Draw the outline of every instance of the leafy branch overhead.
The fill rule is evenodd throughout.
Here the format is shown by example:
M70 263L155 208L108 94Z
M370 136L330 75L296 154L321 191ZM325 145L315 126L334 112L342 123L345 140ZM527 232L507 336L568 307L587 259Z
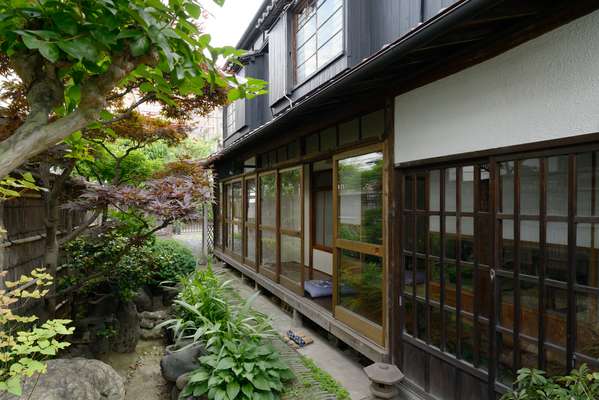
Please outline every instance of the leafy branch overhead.
M179 106L186 110L196 107L205 112L210 109L211 100L203 103L204 99L234 100L241 97L251 97L264 93L264 82L249 78L240 81L232 74L223 73L216 64L219 59L235 64L242 52L229 47L219 48L210 46L210 36L199 29L203 8L198 0L57 0L0 0L0 73L20 81L13 89L22 93L27 99L28 113L9 135L0 136L0 176L5 176L28 159L61 141L71 134L96 123L109 121L115 117L113 103L132 94L136 100L122 111L128 113L145 102L157 102L168 117L182 117Z

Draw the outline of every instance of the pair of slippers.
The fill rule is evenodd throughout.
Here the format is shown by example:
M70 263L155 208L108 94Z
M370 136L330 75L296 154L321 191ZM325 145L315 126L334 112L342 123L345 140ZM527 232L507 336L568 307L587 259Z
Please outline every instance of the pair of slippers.
M290 345L295 348L302 348L309 344L313 343L313 339L303 331L295 332L292 330L288 330L287 335L286 342Z

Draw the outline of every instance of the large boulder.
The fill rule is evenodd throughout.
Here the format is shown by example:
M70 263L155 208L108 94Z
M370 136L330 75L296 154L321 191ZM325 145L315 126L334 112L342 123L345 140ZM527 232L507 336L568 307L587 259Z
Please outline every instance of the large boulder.
M36 382L36 376L26 379L23 383L23 397L18 397L6 394L0 395L0 400L14 400L26 398L30 400L123 400L125 395L124 381L112 367L98 360L78 358L71 359L59 359L47 361L47 372L39 376L39 381ZM33 389L33 394L28 397Z
M140 337L140 318L138 314L136 306L133 302L121 302L116 313L117 327L117 335L111 338L111 344L112 350L118 353L130 353L134 352Z
M168 352L161 360L160 364L163 377L170 382L176 382L179 377L184 374L199 368L198 358L206 354L203 346L198 343L182 349L180 350Z
M139 312L148 311L152 311L152 300L150 292L147 287L143 287L138 290L133 299L133 303L134 302Z

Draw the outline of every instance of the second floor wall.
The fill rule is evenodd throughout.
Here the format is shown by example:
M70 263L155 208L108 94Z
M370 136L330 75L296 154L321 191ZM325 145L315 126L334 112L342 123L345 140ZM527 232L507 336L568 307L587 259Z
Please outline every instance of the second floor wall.
M293 105L293 103L310 94L345 71L352 68L388 44L396 40L455 2L456 0L297 0L287 2L285 7L277 11L277 15L260 24L261 19L252 21L257 27L252 28L243 39L249 53L245 67L238 74L268 80L268 94L251 100L240 100L224 109L223 113L224 143L225 147L254 129L264 124ZM263 7L264 11L271 1L267 1Z

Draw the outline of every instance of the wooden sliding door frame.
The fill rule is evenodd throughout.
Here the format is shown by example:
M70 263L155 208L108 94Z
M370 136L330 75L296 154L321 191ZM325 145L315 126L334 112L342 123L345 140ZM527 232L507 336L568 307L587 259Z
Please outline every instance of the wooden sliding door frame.
M388 184L389 168L389 159L386 149L386 141L340 153L333 156L333 276L333 314L335 318L351 327L381 346L385 346L386 331L387 327L388 301L387 290L389 286L388 277L388 228L387 224L389 183ZM376 152L383 153L382 200L381 218L383 223L382 232L382 244L378 245L342 239L338 238L339 210L339 193L338 162L344 159ZM381 290L382 312L382 325L377 324L358 314L339 305L339 254L340 250L348 250L380 257L383 265L382 278L383 286Z
M253 268L257 271L259 262L258 257L258 250L259 246L258 237L258 219L259 215L258 206L258 179L257 174L247 174L243 176L243 221L244 225L243 230L243 263ZM255 221L252 223L248 221L247 211L249 202L248 197L248 181L254 180L255 190ZM247 230L253 228L255 241L254 246L254 261L248 259L248 245Z
M278 245L279 253L278 266L280 283L289 289L292 290L301 296L304 295L305 266L304 261L305 246L304 233L304 177L303 164L299 164L298 166L277 170L278 192L277 200L278 220ZM280 220L281 218L281 192L280 188L281 182L281 174L297 169L299 170L300 176L300 184L299 188L300 196L300 229L299 231L282 228ZM295 282L282 274L281 255L282 237L283 235L292 237L296 237L300 239L300 282Z

